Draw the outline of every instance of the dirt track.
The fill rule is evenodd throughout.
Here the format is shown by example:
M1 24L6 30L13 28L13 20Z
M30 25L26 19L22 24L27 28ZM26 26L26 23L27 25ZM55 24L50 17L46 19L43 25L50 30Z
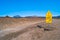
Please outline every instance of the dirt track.
M60 19L54 19L52 24L51 25L52 27L56 27L56 30L50 31L44 31L44 29L43 28L39 28L35 25L37 25L37 23L34 24L34 23L30 25L28 26L30 27L26 27L21 30L18 28L14 30L10 30L13 32L10 33L9 31L5 32L7 31L1 32L0 33L1 37L0 35L0 40L60 40ZM46 25L43 21L42 23L38 23L39 25L46 26ZM19 31L18 32L18 30L19 30ZM7 33L9 34L6 34ZM3 35L4 34L6 35Z

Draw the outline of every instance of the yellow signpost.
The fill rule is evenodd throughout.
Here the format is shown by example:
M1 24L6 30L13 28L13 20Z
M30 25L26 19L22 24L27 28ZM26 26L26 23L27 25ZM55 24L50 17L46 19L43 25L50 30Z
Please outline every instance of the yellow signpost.
M46 15L46 23L49 23L47 24L52 23L52 15L50 11L48 11Z

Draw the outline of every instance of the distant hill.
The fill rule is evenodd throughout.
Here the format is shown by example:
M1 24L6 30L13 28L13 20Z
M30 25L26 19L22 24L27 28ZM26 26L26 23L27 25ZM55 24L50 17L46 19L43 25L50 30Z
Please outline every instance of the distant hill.
M15 16L12 17L14 18L23 18L21 16L17 15Z
M57 16L57 18L60 18L60 16Z
M27 16L24 18L39 18L39 16Z
M12 17L8 16L3 16L5 17L1 16L3 17L0 16L0 18L45 18L47 17L39 16L29 16L21 17L20 15L16 15ZM53 18L60 18L60 14L59 16L53 16Z
M60 16L53 16L53 18L60 18Z

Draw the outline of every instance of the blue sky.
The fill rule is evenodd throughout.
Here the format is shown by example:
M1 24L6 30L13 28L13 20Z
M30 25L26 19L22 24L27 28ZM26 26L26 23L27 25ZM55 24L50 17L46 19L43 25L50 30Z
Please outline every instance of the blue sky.
M60 5L60 0L0 0L0 16L6 16L7 15L12 16L16 15L25 16L45 16L48 10L50 10L53 16L55 16L60 15L60 7L59 3Z

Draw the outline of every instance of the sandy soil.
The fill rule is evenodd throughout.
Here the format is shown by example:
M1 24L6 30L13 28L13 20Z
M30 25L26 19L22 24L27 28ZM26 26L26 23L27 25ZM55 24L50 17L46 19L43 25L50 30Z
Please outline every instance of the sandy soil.
M37 25L39 25L43 27L47 27L45 26L49 25L44 22L46 21L40 21L38 22L39 21L35 22L30 23L32 22L28 23L24 23L26 24L21 26L24 26L22 27L21 28L19 24L17 25L18 27L8 29L1 30L0 33L0 40L60 40L60 19L53 19L53 23L51 24L50 25L50 26L56 28L53 30L49 31L45 31L44 28L38 28ZM18 25L19 25L19 26L18 26Z

